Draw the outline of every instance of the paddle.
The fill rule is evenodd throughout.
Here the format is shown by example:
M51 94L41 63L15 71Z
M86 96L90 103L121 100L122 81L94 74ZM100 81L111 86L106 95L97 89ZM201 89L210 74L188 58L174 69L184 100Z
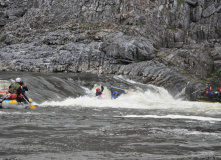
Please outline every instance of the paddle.
M192 93L191 94L197 93L199 91L204 90L202 89L195 91ZM182 97L181 96L180 100L184 100L186 98Z
M102 98L100 99L105 99L105 95L102 93L100 97Z
M30 105L30 109L35 109L37 108L33 105ZM30 104L30 103L23 95L23 98L26 102Z
M198 93L197 92L205 89L200 89L196 91L190 94Z

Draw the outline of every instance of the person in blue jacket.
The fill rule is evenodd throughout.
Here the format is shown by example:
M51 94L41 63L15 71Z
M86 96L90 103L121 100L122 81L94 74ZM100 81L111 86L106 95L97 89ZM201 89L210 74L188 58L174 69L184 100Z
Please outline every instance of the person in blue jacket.
M209 82L207 82L206 85L206 97L211 98L215 97L214 96L214 94L212 90L212 87L211 87Z
M119 97L119 96L126 91L122 90L121 91L119 94L118 91L113 91L112 85L111 87L111 99L115 99Z
M96 90L96 96L100 97L104 89L103 85L100 84L101 88L102 89L98 88Z

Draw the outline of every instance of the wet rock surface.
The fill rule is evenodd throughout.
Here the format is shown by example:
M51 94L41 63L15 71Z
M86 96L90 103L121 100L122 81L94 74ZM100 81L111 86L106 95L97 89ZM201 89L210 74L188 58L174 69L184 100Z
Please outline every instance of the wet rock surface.
M12 0L0 0L0 70L7 71L55 72L86 72L108 74L120 74L127 75L143 83L149 83L164 87L172 93L176 93L180 91L191 81L197 84L192 86L193 91L200 83L200 79L205 81L214 72L221 69L221 64L220 60L221 24L220 1L188 0L182 1L172 0L118 0L106 1L96 0L92 1L82 0L69 0L65 1L51 0L35 0L31 1L27 0L16 1Z

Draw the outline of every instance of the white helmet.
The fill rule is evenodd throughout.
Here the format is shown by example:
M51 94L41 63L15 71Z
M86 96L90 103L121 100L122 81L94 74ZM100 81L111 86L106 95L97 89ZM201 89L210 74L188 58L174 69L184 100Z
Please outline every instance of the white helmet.
M16 82L20 83L21 82L21 78L16 78Z

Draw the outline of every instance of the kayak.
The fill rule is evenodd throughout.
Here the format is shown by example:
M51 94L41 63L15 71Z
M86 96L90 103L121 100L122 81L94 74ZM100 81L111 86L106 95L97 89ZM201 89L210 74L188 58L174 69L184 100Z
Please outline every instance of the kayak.
M32 104L31 106L32 99L29 99L29 102L31 103L22 103L24 102L19 103L14 99L5 99L7 100L3 100L0 104L0 108L7 109L32 109Z
M203 97L200 97L196 98L196 101L203 102L216 103L221 103L221 99L219 98L213 98Z

